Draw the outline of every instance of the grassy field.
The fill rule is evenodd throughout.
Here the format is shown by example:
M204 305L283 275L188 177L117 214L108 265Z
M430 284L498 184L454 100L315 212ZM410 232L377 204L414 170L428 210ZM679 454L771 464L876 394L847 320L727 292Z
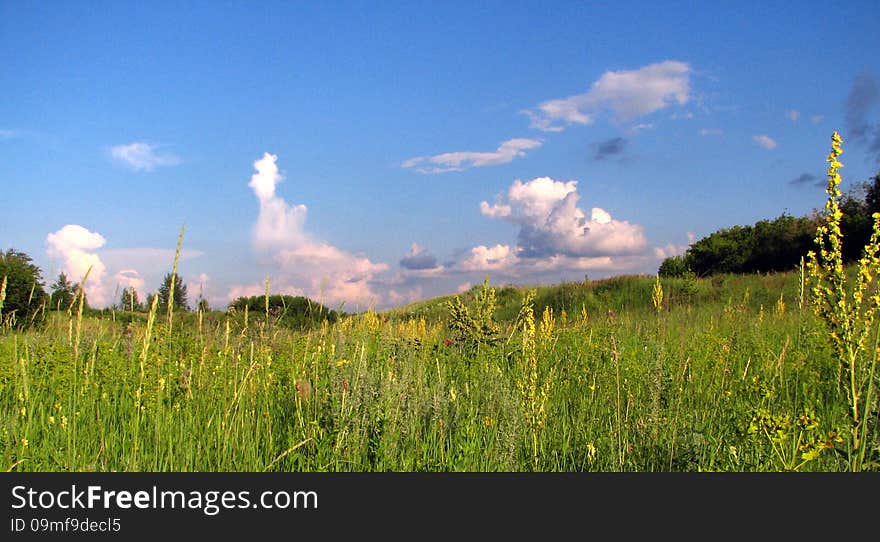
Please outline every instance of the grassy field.
M807 304L801 273L668 279L640 276L527 288L478 286L460 296L464 313L450 308L453 297L430 300L399 309L346 316L307 331L283 328L267 314L185 313L146 313L116 312L104 317L78 317L76 310L53 312L45 328L24 332L7 329L0 333L0 455L4 469L23 471L839 471L877 469L878 456L876 399L869 403L861 423L869 438L854 442L852 412L844 394L846 376L825 326Z

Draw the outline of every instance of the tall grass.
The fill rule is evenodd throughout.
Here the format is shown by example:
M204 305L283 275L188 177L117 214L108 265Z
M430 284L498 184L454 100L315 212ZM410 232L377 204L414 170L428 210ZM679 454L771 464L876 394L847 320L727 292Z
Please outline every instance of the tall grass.
M32 470L321 471L545 471L848 470L848 450L834 439L849 427L848 409L837 400L835 356L810 312L769 313L758 322L758 308L742 301L666 305L659 313L650 302L654 279L643 277L647 309L617 311L615 317L597 309L588 319L554 317L564 309L547 310L539 323L533 316L501 322L501 341L469 350L456 343L446 321L421 318L383 318L371 311L305 332L229 319L222 313L178 313L173 337L154 330L164 319L155 306L130 324L140 355L128 356L126 328L122 323L83 317L81 324L82 355L90 368L87 380L70 370L72 353L58 332L73 315L53 310L47 327L26 332L8 331L0 339L0 458L7 468ZM797 290L799 277L795 273L742 279L746 284L705 286L720 300L732 297L737 288ZM809 330L800 340L801 317ZM808 413L810 422L801 427L798 420Z

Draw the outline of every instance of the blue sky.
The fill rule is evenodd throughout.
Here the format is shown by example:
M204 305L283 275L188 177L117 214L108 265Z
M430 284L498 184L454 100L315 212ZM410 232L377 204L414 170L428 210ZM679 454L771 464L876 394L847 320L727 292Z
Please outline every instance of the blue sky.
M866 180L880 171L880 6L875 2L661 2L88 2L5 2L0 2L0 173L6 204L0 220L0 247L25 251L41 266L47 285L63 270L77 278L92 266L87 290L93 306L111 304L125 284L153 292L171 267L178 231L185 224L184 256L179 269L194 300L200 289L215 307L238 295L261 293L267 276L274 292L303 294L346 309L382 308L466 288L488 275L495 284L532 284L656 271L659 261L719 228L790 214L801 215L824 204L823 182L832 131L844 137L845 186Z

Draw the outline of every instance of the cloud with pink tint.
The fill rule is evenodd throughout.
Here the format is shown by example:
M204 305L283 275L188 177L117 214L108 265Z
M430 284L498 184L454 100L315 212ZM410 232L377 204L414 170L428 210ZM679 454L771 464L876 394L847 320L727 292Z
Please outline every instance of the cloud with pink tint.
M286 293L292 295L304 295L324 303L335 305L343 304L365 306L381 302L380 295L372 289L376 275L390 269L387 264L373 262L364 256L351 253L313 237L304 228L308 210L305 205L291 205L276 193L276 188L284 179L277 165L278 156L267 152L252 164L255 170L249 184L259 203L259 212L253 230L253 245L256 250L270 255L273 270L270 274L270 289L272 293ZM227 298L231 300L243 295L260 295L264 293L264 284L260 283L259 290L253 285L237 285L230 288Z
M139 293L143 293L145 284L145 281L138 271L134 269L124 269L115 273L113 277L116 287L120 291L125 288L133 288Z
M106 270L105 265L96 253L106 242L105 238L97 232L92 232L82 226L74 224L68 224L56 231L47 235L46 241L48 246L47 253L52 258L59 258L61 262L61 269L73 282L80 282L91 268L84 286L88 302L95 307L104 307L107 303L107 296L103 282Z

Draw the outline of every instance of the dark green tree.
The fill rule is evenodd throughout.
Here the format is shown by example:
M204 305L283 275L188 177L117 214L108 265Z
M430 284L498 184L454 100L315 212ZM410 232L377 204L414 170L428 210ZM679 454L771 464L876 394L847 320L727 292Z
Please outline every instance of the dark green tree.
M865 183L865 201L868 214L871 215L876 212L880 212L880 172L871 179Z
M664 259L659 268L658 275L665 277L683 277L689 272L689 268L687 266L684 255L677 255L679 256L674 256Z
M840 202L840 209L843 214L840 223L843 238L842 251L844 262L852 262L857 260L861 257L864 247L868 243L873 227L873 219L867 203L867 182L856 186L845 194Z
M44 288L40 269L32 263L32 258L25 253L10 248L4 252L0 252L0 286L6 279L5 296L0 312L0 322L12 322L15 328L23 328L42 323L44 315L45 306L49 300Z
M121 310L134 311L139 311L143 309L143 305L140 303L138 293L134 287L127 287L122 290L120 301L120 306Z
M331 323L335 323L343 313L329 308L306 297L273 294L268 297L268 310L270 320L288 328L300 330L306 330L320 327L324 319ZM251 321L257 321L265 318L267 300L264 295L247 297L238 297L228 305L227 312L242 319L246 307Z
M734 226L733 227L719 230L712 234L697 241L688 248L685 259L687 266L698 276L704 276L716 273L742 273L752 251L752 226Z
M790 270L800 265L800 260L813 246L816 229L818 225L815 221L805 217L795 217L784 213L775 220L762 220L756 223L752 229L751 251L741 271L746 273L784 271Z
M50 308L56 310L67 310L72 304L78 285L69 281L65 273L61 272L56 281L51 285L50 304Z
M162 309L167 310L170 297L171 299L172 283L173 281L173 304L175 309L189 310L187 295L187 288L180 276L175 273L169 273L164 277L163 282L158 291L159 300L159 304Z

